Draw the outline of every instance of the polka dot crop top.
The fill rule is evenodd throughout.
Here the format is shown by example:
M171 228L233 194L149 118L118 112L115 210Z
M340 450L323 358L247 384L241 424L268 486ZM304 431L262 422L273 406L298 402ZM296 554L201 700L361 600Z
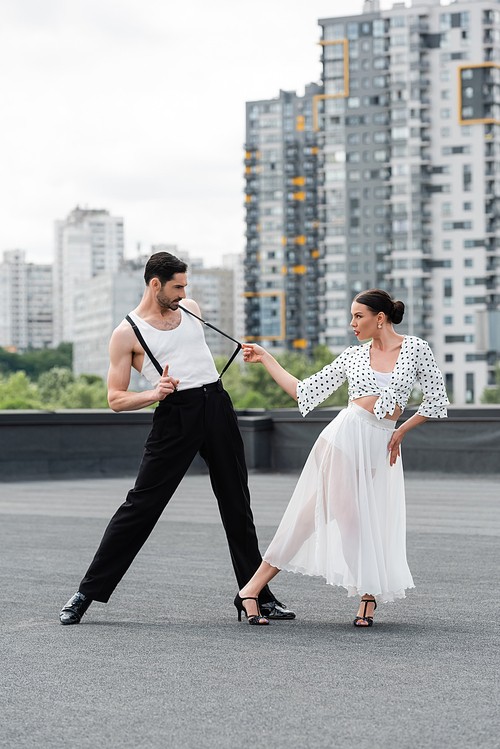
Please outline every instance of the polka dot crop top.
M379 387L370 363L370 350L371 342L348 347L330 364L317 373L297 384L297 398L300 412L304 416L327 398L347 379L349 386L349 401L369 395L379 395L373 410L378 419L382 419L387 414L393 415L396 405L403 411L411 394L414 385L418 382L423 392L423 398L417 412L420 416L444 418L448 415L446 407L449 403L442 375L428 343L418 337L406 335L403 341L398 358L387 387Z

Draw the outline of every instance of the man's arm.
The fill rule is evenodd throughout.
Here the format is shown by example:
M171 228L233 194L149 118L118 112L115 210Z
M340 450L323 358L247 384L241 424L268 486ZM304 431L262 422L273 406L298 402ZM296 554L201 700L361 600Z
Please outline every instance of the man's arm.
M109 346L110 360L110 365L107 382L108 386L108 402L112 410L116 412L138 410L162 400L173 391L179 382L168 375L168 365L166 366L162 376L156 388L139 393L129 392L127 389L130 383L130 379L135 342L135 336L131 327L122 323L113 333Z

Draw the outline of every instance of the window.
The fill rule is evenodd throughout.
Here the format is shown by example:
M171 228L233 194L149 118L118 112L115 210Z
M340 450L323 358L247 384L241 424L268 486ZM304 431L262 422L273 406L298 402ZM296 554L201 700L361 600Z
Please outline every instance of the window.
M463 205L463 210L466 211L470 211L473 209L472 206L472 202L464 202Z
M442 82L446 82L450 81L451 77L451 71L448 69L441 69L440 74L440 81Z
M373 86L376 88L382 88L386 87L386 77L384 76L375 76L373 79Z
M472 191L472 165L468 164L463 164L463 191Z
M381 150L375 150L373 154L373 157L375 161L379 162L383 162L388 160L388 155L387 151L385 149Z
M444 100L449 100L450 98L450 90L442 90L441 93L441 99Z
M350 244L349 247L349 254L354 255L359 255L361 252L361 248L360 244Z
M444 203L442 203L442 214L445 215L451 215L452 211L452 204L448 202Z
M353 90L357 90L359 87L359 80L355 78L351 78L349 83L349 87L351 91ZM340 92L338 93L342 93L343 89L343 81L340 83L342 84L342 88Z
M333 40L340 40L344 38L344 27L342 23L336 23L334 24L329 24L325 25L324 30L324 40L330 41Z
M475 399L475 377L474 373L466 373L466 390L465 397L466 403L474 403ZM469 338L473 336L465 336L465 338Z
M454 360L454 355L452 354L445 354L445 362L453 362Z
M443 298L444 306L453 306L453 279L443 279Z
M474 262L473 258L465 258L464 261L464 267L472 267L474 266Z
M451 402L453 399L453 383L454 377L453 373L445 373L445 385L448 396ZM445 358L447 362L449 356L454 357L450 354L445 354ZM453 361L453 358L450 360Z
M347 102L348 109L349 108L359 108L360 104L360 98L358 97L348 97Z
M368 132L364 132L363 135L363 143L366 144L370 144L371 140L371 134Z
M451 129L448 127L444 127L446 128L441 128L441 137L450 137L451 133Z
M472 222L468 221L462 222L443 222L443 231L456 230L468 230L472 229Z
M443 240L443 250L451 250L452 248L452 241L450 240Z
M347 138L347 143L350 145L355 145L359 144L360 140L360 137L359 133L350 133Z
M409 137L409 131L408 127L394 127L391 131L391 136L393 140L397 140L406 139Z
M442 13L444 14L440 14L440 31L446 31L450 29L451 29L452 25L451 24L451 14L449 13Z
M451 316L445 316L444 319L444 324L447 325L452 325L453 323L453 317Z
M386 143L388 138L388 136L387 132L383 131L378 131L373 133L373 141L376 143Z
M466 126L462 126L461 129L462 136L468 137L471 136L472 131L470 125L464 125Z
M373 68L377 70L382 70L387 69L388 65L387 66L386 58L380 57L373 59ZM368 64L366 69L369 69L370 61L366 60Z
M464 318L464 323L467 324L474 324L474 315L465 315Z
M441 119L449 119L451 116L451 110L449 109L441 109L440 111L440 115Z
M358 151L353 151L355 152L351 152L347 153L346 158L347 162L356 163L360 162L360 152Z
M384 35L385 29L384 30L385 24L384 19L377 19L373 21L372 29L373 37L381 37Z
M360 172L358 171L350 171L349 174L349 180L352 181L359 181L361 177Z
M350 40L354 40L358 39L359 35L359 25L358 23L350 22L351 23L347 23L347 38Z

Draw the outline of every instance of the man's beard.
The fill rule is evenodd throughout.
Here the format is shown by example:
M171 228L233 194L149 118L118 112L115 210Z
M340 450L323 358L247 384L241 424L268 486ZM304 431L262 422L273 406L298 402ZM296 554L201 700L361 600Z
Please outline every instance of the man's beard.
M181 298L172 299L168 297L161 291L157 293L156 299L159 305L163 309L168 309L174 311L178 309L178 304L181 300Z

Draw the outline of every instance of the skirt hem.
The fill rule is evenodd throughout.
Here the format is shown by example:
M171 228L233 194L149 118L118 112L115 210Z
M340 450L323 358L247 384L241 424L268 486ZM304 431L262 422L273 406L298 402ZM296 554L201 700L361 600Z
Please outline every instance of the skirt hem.
M335 587L340 587L346 590L349 597L368 595L372 595L376 599L377 603L393 603L397 599L403 599L407 597L405 591L416 587L413 583L406 586L396 591L381 591L377 593L371 591L359 589L341 582L330 581L322 573L312 573L300 567L291 565L280 566L275 564L264 556L262 561L265 561L270 565L280 570L311 577L320 577L324 579L326 584Z

